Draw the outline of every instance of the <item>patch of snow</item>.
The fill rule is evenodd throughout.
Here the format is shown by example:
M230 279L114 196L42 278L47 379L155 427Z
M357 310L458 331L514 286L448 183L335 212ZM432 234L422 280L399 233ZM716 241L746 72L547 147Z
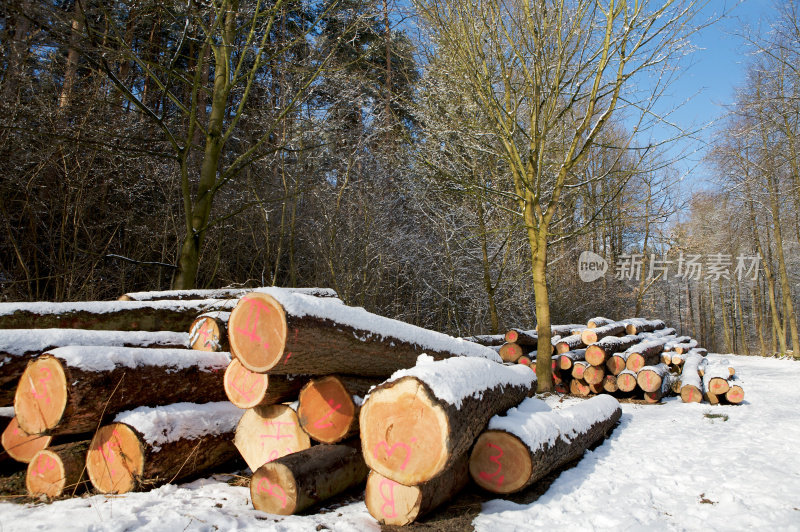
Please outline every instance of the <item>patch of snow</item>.
M438 399L460 408L463 400L468 397L481 397L484 391L503 385L521 386L532 389L536 381L535 371L523 364L503 365L485 359L473 357L457 357L436 361L428 355L424 354L419 356L414 367L396 371L386 382L392 382L405 377L414 377L426 384Z
M136 346L183 345L188 346L189 334L184 332L115 331L109 331L74 329L0 329L0 352L14 356L18 356L33 352L41 352L49 348L69 345L98 346Z
M229 352L209 352L187 349L156 349L98 346L68 346L51 350L47 352L65 362L68 366L87 371L110 371L119 366L134 368L142 366L159 366L177 369L184 369L195 366L204 371L225 370L232 359Z
M189 403L185 402L156 407L141 407L117 414L113 422L124 423L132 427L142 434L144 439L157 453L163 444L177 441L181 439L194 440L209 435L232 434L245 411L226 401L202 404Z
M233 310L238 300L205 299L203 300L192 300L128 301L101 301L79 302L28 302L0 303L0 315L11 315L18 311L28 312L45 315L58 314L65 314L77 312L89 312L100 314L123 311L146 310L187 310L198 309L198 313L204 310Z
M13 418L15 415L14 407L13 406L10 406L6 407L0 407L0 417L9 418Z

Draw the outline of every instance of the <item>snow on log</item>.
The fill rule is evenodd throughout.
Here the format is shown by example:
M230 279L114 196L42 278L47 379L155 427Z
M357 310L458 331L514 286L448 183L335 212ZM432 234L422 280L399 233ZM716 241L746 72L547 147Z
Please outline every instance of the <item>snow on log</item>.
M92 439L87 455L86 469L93 486L101 493L122 493L145 490L218 467L236 458L238 454L233 444L233 432L243 412L227 401L203 404L179 403L152 408L142 407L117 414L113 423L101 427Z
M672 348L675 352L680 354L683 353L688 353L691 349L696 348L698 344L695 339L691 339L687 341L674 345Z
M235 430L234 444L252 472L255 471L265 463L286 455L307 449L312 445L308 435L300 426L298 417L295 410L291 406L280 404L254 407L245 411Z
M213 299L238 299L255 289L251 288L223 288L221 289L199 289L134 292L125 294L118 299L121 301L145 301L168 300ZM288 291L294 293L299 293L318 297L339 298L335 290L328 288L282 288L272 287L272 289L279 289Z
M628 354L626 362L626 368L636 373L645 366L652 366L660 363L661 354L663 351L663 347L667 340L663 338L655 338L645 340L631 347L627 350Z
M687 353L687 355L692 354L696 354L702 357L706 356L708 352L707 349L701 347L697 347L692 349Z
M231 300L206 299L208 300L165 301L60 302L0 303L0 329L37 328L88 329L121 331L125 330L186 332L198 314L216 310L230 310L237 301Z
M681 385L680 394L682 401L686 403L693 402L702 402L703 394L703 388L702 381L699 374L699 365L706 360L698 354L689 353L684 363L680 378Z
M227 324L230 317L230 312L226 311L215 311L199 315L192 323L189 330L189 347L193 349L205 351L229 351L228 337L227 332Z
M669 357L669 363L677 367L682 367L685 362L688 353L682 353L680 354L672 352L665 352L664 355Z
M50 447L38 452L32 459L28 466L25 481L28 494L32 497L43 495L52 498L84 491L85 485L87 481L84 476L88 448L90 442L87 440Z
M583 361L585 359L586 349L576 349L578 350L564 352L558 355L558 367L563 370L570 370L575 362L579 361Z
M642 318L630 318L628 319L622 320L626 325L626 330L627 334L641 334L639 333L654 331L665 328L665 323L661 320L650 320Z
M605 370L604 366L593 366L589 365L585 370L583 374L583 378L588 384L593 385L597 385L602 383L605 375Z
M504 338L505 342L516 343L522 346L527 346L532 348L536 348L538 344L538 332L535 330L511 329L505 333Z
M616 381L619 391L626 392L631 392L636 389L637 385L636 373L630 370L626 369L621 372L617 375L617 381Z
M100 346L177 348L188 346L189 335L184 332L114 331L102 331L78 329L0 329L0 407L13 404L14 395L18 381L30 360L51 349L72 345L91 345Z
M581 339L584 344L588 346L589 345L597 342L601 339L608 336L616 336L626 331L626 323L622 322L615 322L600 327L592 328L588 328L581 332Z
M405 486L385 477L374 471L370 472L366 482L365 503L370 514L382 525L404 526L412 523L427 513L453 498L469 482L468 459L470 454L464 453L453 465L429 481L415 486Z
M646 366L642 367L636 374L637 385L645 392L655 392L661 389L665 381L668 382L667 378L670 374L668 366L660 362L659 364Z
M671 392L675 377L668 373L662 379L661 387L653 391L645 391L643 395L644 397L644 401L648 404L655 404L660 402L662 398L668 396Z
M505 335L501 335L478 335L466 337L460 337L461 340L467 341L489 347L497 346L501 346L505 341Z
M424 352L437 358L446 358L460 355L478 357L500 362L500 357L490 348L370 313L361 308L350 307L322 298L265 290L244 296L232 312L229 323L229 341L234 354L250 371L286 374L313 374L322 375L336 373L384 377L399 369L413 366L417 356Z
M575 379L583 379L585 371L590 365L585 361L575 361L572 368L571 375Z
M390 379L371 392L362 407L360 418L361 440L367 465L385 477L410 487L430 480L452 465L459 456L467 451L492 416L519 403L535 389L536 375L530 368L519 365L504 366L485 359L470 357L458 357L435 362L430 356L421 356L415 367L394 373Z
M562 338L554 343L556 350L556 352L560 354L579 349L586 348L586 346L582 340L580 334L576 334Z
M344 440L356 434L358 430L358 419L359 407L353 399L353 395L337 376L332 375L310 380L301 390L298 397L297 415L302 429L315 441L328 444L334 444Z
M490 420L487 430L479 436L471 453L469 468L472 479L481 487L493 493L506 494L520 491L571 461L581 457L586 450L609 433L620 419L621 409L617 400L608 395L600 395L566 408L553 411L541 400L533 398L527 399L517 407Z
M29 463L38 452L48 447L52 441L52 436L46 435L30 435L21 429L15 417L8 422L0 436L0 441L5 452L9 457L18 462Z
M551 325L551 336L560 336L565 337L575 335L579 335L587 326L580 324L565 324L563 325Z
M20 428L31 434L77 434L95 430L103 417L142 405L155 406L184 401L197 402L221 401L225 399L223 380L224 370L230 362L230 354L220 352L205 352L187 349L157 349L91 346L71 346L54 349L34 360L23 373L16 391L14 405Z
M274 460L264 464L255 471L250 482L251 499L255 509L278 515L291 515L301 512L351 488L363 484L369 472L359 448L346 445L319 445Z
M673 328L663 328L659 329L646 333L655 337L659 337L672 336L676 335L676 330Z
M596 317L587 321L586 328L591 329L602 327L616 322L608 318L602 317Z
M703 373L703 383L706 390L711 393L717 396L725 395L730 387L728 380L731 376L730 370L730 366L726 358L717 362L707 364Z
M683 335L685 336L678 336L666 343L664 347L665 351L672 351L675 346L691 340L693 338Z
M740 378L733 376L729 381L729 390L725 393L725 397L726 401L732 404L741 404L744 400L744 386L742 381Z
M640 342L641 338L637 335L627 335L622 337L612 336L607 336L601 339L597 342L587 347L585 358L592 365L599 366L605 364L613 353L621 352Z

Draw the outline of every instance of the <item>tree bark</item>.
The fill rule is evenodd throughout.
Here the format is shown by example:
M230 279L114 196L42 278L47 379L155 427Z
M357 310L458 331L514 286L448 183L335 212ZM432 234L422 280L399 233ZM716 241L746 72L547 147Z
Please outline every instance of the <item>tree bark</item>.
M34 497L41 495L45 495L50 498L55 498L64 495L73 495L84 491L89 480L84 476L87 453L90 441L86 440L78 442L60 445L48 448L37 453L31 461L27 469L26 480L26 486L29 496Z
M250 483L251 500L255 509L278 515L291 515L299 513L336 495L362 484L369 473L359 448L346 445L320 445L281 457L264 464L255 471Z

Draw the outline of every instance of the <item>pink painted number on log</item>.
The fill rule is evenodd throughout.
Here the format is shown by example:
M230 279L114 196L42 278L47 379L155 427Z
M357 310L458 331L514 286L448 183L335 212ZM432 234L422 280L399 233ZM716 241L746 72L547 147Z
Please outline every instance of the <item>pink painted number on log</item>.
M41 455L37 461L36 468L34 473L40 476L42 476L48 471L55 469L56 465L55 460L50 457L46 455Z
M44 398L49 405L50 401L50 398L47 392L47 385L46 383L52 379L52 374L49 368L41 368L41 374L47 376L38 378L39 385L41 386L41 391L38 393L36 387L31 380L31 387L32 395L36 400Z
M245 389L247 378L249 373L245 368L241 367L238 371L233 373L230 384L232 388L238 392L248 402L252 401L253 397L253 393L251 393L258 381L258 377L253 377L253 379L249 386Z
M384 503L381 507L382 514L387 518L393 518L397 516L395 505L393 490L394 486L398 484L390 479L383 478L379 485L379 492L384 502ZM388 494L388 498L384 491L384 486L389 486ZM391 506L391 514L387 513L386 507Z
M502 465L499 460L504 454L503 450L498 446L491 443L487 443L487 446L491 448L495 449L500 453L490 457L490 461L497 464L497 469L493 473L483 472L478 473L481 478L487 481L493 480L496 481L497 485L501 486L504 480L504 475L499 475L502 468Z
M391 456L396 448L402 448L406 454L405 458L400 468L401 471L405 469L411 456L412 452L410 446L401 442L396 443L390 447L386 441L381 441L374 446L373 455L378 460L378 449L382 447L386 449L387 455L387 459ZM412 438L409 443L414 443L417 438Z
M119 437L117 430L112 430L112 437L107 441L101 445L100 450L103 457L109 469L109 475L112 480L116 473L115 469L113 467L114 454L113 447L120 448ZM117 440L113 441L116 436Z
M262 310L269 314L270 308L258 300L246 297L241 300L248 305L249 313L247 317L245 328L240 327L236 327L235 330L241 333L243 337L249 338L253 343L261 344L268 350L269 346L268 342L262 342L262 338L256 333L256 329L260 316Z
M334 406L334 399L330 398L328 401L330 408L328 412L314 423L313 427L317 429L322 429L327 428L333 426L333 422L328 421L326 424L320 424L324 421L328 419L337 411L342 407L342 403Z
M279 498L281 502L281 508L286 508L286 495L282 487L277 484L271 484L267 478L261 478L257 485L257 491L260 493L265 493L272 496ZM274 491L276 488L278 492Z
M282 438L291 438L294 436L291 434L281 434L281 426L293 426L297 425L293 422L284 422L268 420L265 420L264 423L267 427L275 427L276 429L275 434L271 434L267 433L261 435L262 441L262 449L264 444L263 439L266 438L273 438L279 440Z

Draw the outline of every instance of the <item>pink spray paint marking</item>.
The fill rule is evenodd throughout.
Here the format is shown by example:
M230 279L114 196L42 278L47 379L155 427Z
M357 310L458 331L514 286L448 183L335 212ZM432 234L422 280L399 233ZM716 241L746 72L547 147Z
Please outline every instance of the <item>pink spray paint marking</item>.
M113 448L120 448L119 437L117 430L112 430L112 437L100 446L100 451L109 469L109 474L112 481L117 471L113 468L115 452L114 454ZM116 436L116 441L113 440Z
M34 472L37 475L42 476L48 471L54 470L56 467L56 461L52 458L46 455L40 455L39 459L38 459L36 464L36 468Z
M265 439L273 438L276 440L280 441L281 438L291 438L294 436L291 434L281 434L281 426L296 426L296 423L292 422L284 422L268 420L264 421L265 426L270 427L275 427L276 429L275 434L268 434L270 433L261 434L262 442L262 450L265 444Z
M286 495L282 487L276 484L271 484L268 479L262 477L259 481L256 487L258 492L267 494L278 498L281 502L281 508L285 508L287 503L286 499ZM276 488L278 492L275 491Z
M40 377L38 380L39 384L41 387L41 392L38 392L35 386L31 380L31 388L32 396L36 399L45 399L46 403L50 404L50 398L48 392L46 383L52 379L52 374L50 369L45 367L41 369L41 374L46 374L46 377Z
M328 421L327 423L323 424L321 423L328 419L337 411L342 408L342 404L334 405L334 399L330 398L328 401L330 408L328 412L314 423L313 427L317 429L322 429L327 428L333 426L333 422Z
M230 386L242 396L247 402L251 402L254 396L253 391L254 388L258 382L258 377L254 377L249 386L245 389L247 381L247 377L249 373L245 368L241 367L238 372L234 372L230 381Z
M386 449L387 459L390 458L396 448L400 448L405 450L406 456L399 470L404 470L406 467L411 456L412 452L410 445L400 442L396 443L390 447L386 441L381 441L374 446L373 455L378 460L378 449L382 447ZM409 443L412 444L416 441L416 438L412 438Z
M500 453L490 457L490 461L497 464L497 469L493 473L483 472L478 473L481 478L487 481L494 480L498 486L501 486L504 480L504 475L499 475L502 469L502 465L499 460L503 456L504 452L500 447L487 442L487 446L496 450Z
M269 349L269 344L265 341L262 342L262 338L256 333L256 329L262 310L266 313L270 313L270 308L258 300L246 297L241 300L248 306L248 312L245 328L240 327L236 327L235 330L254 343L263 345L265 349Z
M393 491L394 487L397 483L389 479L382 479L379 485L379 492L384 502L384 503L381 507L382 514L387 518L393 518L397 516ZM384 491L384 486L388 486L388 498ZM391 506L391 515L386 510L387 506Z

